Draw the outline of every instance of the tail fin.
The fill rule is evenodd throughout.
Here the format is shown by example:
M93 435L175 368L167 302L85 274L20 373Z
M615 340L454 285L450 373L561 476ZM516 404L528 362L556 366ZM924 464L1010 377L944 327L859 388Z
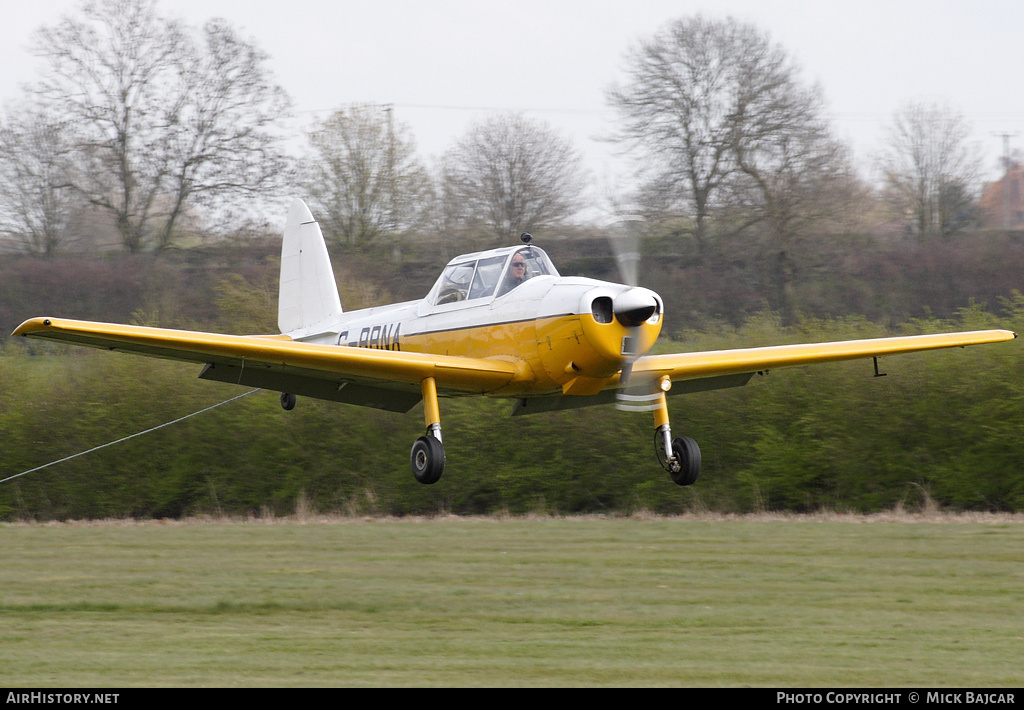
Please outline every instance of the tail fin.
M284 233L281 260L278 325L281 332L286 333L309 329L343 312L333 271L322 233L319 226L303 201L297 198L291 205Z

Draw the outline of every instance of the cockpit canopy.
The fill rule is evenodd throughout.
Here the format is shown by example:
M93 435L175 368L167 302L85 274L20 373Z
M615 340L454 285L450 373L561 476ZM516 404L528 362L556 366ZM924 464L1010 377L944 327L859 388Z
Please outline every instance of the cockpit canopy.
M505 295L529 279L544 275L558 276L558 272L544 251L535 246L509 247L460 256L450 261L426 298L431 305L439 305L477 299L488 299ZM519 267L521 261L525 266Z

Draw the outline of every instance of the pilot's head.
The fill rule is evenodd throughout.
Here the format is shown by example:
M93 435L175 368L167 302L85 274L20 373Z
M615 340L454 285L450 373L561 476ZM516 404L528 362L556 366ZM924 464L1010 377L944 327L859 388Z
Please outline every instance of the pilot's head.
M510 275L513 280L517 282L521 282L525 280L526 276L526 268L525 259L522 254L517 253L513 257L511 264L511 270Z

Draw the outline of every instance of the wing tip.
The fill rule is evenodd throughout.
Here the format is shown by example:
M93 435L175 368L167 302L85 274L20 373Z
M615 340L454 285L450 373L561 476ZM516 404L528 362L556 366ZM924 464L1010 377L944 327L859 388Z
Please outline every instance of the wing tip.
M15 337L19 336L26 337L32 334L40 331L52 326L52 319L43 317L38 317L26 320L11 333L11 337Z

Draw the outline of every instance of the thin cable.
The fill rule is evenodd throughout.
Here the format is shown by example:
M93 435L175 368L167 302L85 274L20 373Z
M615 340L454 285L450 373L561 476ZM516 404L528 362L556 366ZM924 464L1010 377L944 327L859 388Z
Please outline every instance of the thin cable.
M0 484L4 483L18 477L88 454L107 447L112 446L175 424L260 391L262 390L258 388L242 394L171 421L157 426L87 450L76 454L71 455L11 476L0 480Z

